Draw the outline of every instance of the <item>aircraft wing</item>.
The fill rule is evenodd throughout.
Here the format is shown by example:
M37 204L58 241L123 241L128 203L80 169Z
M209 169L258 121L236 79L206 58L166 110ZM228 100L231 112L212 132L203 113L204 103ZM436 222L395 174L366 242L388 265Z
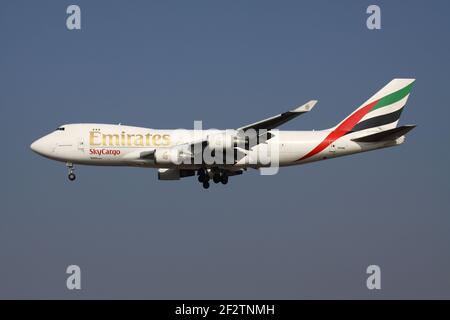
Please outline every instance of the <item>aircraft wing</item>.
M280 114L248 125L239 128L238 130L244 131L248 129L252 129L257 130L262 129L266 129L268 130L273 129L303 114L308 112L313 109L317 102L317 100L311 100L305 104L294 109Z
M294 109L269 118L244 126L237 129L244 131L248 129L252 129L256 130L265 129L269 130L277 127L313 109L317 102L317 100L311 100L305 104ZM208 142L207 138L206 138L178 145L171 147L172 149L176 149L185 155L193 158L198 152L202 152L205 147L208 146ZM155 148L150 150L146 150L138 154L138 158L143 159L154 159L155 155Z

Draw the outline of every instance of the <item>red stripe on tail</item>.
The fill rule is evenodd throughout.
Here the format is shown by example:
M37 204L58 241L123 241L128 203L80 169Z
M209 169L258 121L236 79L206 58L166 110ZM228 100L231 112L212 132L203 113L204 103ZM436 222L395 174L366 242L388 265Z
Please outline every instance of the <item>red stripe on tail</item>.
M351 131L358 122L377 104L379 100L376 100L358 110L341 123L337 128L333 131L318 145L312 150L304 156L297 161L300 161L309 158L322 151L339 138L346 134L347 132Z

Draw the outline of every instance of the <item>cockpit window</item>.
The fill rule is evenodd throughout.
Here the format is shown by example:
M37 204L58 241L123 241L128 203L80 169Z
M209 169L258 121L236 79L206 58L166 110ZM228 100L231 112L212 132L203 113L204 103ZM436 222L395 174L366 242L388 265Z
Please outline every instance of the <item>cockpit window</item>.
M55 130L57 131L63 131L66 129L64 127L60 127Z

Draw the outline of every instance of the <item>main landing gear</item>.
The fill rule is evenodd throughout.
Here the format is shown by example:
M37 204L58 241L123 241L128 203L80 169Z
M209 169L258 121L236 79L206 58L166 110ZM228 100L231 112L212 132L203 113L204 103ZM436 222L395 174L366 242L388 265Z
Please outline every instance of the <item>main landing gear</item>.
M212 179L215 184L220 182L224 185L228 183L228 175L226 171L218 169L212 171L208 169L202 169L198 170L198 181L203 184L203 188L207 190L210 186L209 182L212 175Z
M209 184L210 177L207 171L203 169L199 169L201 170L198 170L198 181L203 184L203 188L206 189L208 189L210 186L210 182Z
M70 181L74 181L76 178L76 176L73 171L74 171L74 168L72 163L66 163L67 168L68 166L69 171L68 178Z

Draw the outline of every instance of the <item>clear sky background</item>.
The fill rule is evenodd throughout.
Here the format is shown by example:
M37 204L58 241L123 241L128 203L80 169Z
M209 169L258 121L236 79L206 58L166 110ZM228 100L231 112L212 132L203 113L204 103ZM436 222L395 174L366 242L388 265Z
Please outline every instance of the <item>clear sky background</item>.
M340 298L450 298L450 205L449 188L450 88L449 1L73 1L0 1L0 100L2 149L0 195L0 298L175 298L182 299L249 298L261 299ZM282 112L312 99L320 100L314 111L282 127L293 130L321 129L333 126L396 76L418 78L400 123L418 125L403 146L281 170L277 176L259 176L256 171L231 179L227 186L215 185L205 191L193 177L177 182L157 181L157 173L152 169L76 167L77 181L69 183L65 165L39 157L28 148L32 141L66 123L89 122L118 123L156 128L193 128L193 120L203 120L205 128L234 128ZM77 3L82 9L82 31L67 31L65 23L67 5ZM366 28L366 7L375 3L382 7L382 30L372 32ZM66 290L66 266L77 263L82 269L82 291ZM373 263L382 267L382 291L369 291L366 287L366 268Z

